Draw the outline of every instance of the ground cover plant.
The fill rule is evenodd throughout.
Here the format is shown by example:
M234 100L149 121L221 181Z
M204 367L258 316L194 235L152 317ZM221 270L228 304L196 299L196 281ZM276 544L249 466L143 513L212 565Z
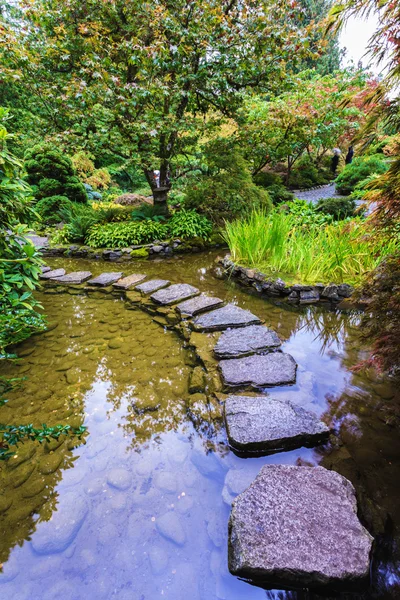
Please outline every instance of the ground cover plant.
M294 214L274 211L269 215L259 211L254 211L249 218L226 224L225 238L234 261L243 266L257 268L267 275L282 276L286 281L307 283L330 282L357 284L378 265L384 255L390 254L396 247L396 242L378 238L367 231L364 220L356 219L352 221L331 222L325 225L310 225L298 220Z
M375 155L355 158L352 163L346 166L336 179L336 189L339 194L348 195L355 191L356 186L371 176L385 173L389 167L388 162L384 159L384 155Z

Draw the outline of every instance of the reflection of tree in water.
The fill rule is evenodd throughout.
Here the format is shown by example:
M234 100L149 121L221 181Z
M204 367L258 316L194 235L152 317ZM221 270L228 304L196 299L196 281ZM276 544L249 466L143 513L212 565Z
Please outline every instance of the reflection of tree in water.
M364 598L392 598L400 596L400 508L398 500L400 492L400 458L399 437L400 425L399 392L392 387L389 381L368 368L362 372L355 372L340 396L327 396L328 409L323 417L338 433L338 438L333 438L330 445L318 448L315 452L321 456L320 465L337 471L352 481L357 491L361 509L361 517L377 541L373 566L373 589L357 597ZM356 331L351 327L345 330L350 332L344 344L340 362L349 371L362 360L364 352L358 339Z
M347 313L347 314L332 310L322 310L318 308L311 307L298 317L298 321L295 330L297 332L306 329L314 338L320 342L320 353L324 354L332 344L340 345L348 335L349 331L354 330L358 325L360 318L358 312Z
M3 421L34 425L68 423L76 427L83 424L88 404L86 394L98 385L106 388L107 419L112 420L125 430L127 446L137 447L154 436L179 427L185 420L189 422L185 400L188 395L188 381L193 359L174 333L164 330L141 311L127 311L120 300L98 299L62 294L53 294L44 298L49 321L59 323L55 328L22 344L20 351L23 360L11 366L7 365L8 375L28 377L21 391L9 395L9 402L2 410ZM56 485L61 481L64 469L72 468L77 457L71 451L80 441L60 439L41 445L29 441L18 448L16 456L2 466L0 472L1 493L0 498L0 561L5 563L12 547L30 537L40 521L49 520L57 505ZM90 443L91 417L89 413L86 421Z

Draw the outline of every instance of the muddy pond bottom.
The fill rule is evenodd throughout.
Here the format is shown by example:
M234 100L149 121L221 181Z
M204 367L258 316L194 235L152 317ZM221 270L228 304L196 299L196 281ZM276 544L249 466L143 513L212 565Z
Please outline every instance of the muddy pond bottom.
M197 360L173 331L165 330L143 311L126 309L122 301L109 296L94 299L83 295L39 294L50 324L50 330L19 345L20 361L1 366L1 375L26 378L19 390L8 395L9 402L0 409L2 422L51 426L60 423L88 427L82 441L72 438L41 444L26 442L0 470L0 563L0 597L15 600L96 600L100 599L147 600L162 598L177 600L255 600L269 598L318 598L301 592L265 591L230 576L227 565L227 529L231 500L254 480L263 464L319 464L338 471L353 481L359 495L364 521L383 548L374 563L372 589L342 598L399 598L398 532L400 517L398 505L400 464L398 413L393 388L374 374L353 374L349 369L363 357L357 338L358 317L309 308L298 311L251 297L229 283L215 280L211 274L213 256L185 259L185 277L176 262L135 266L134 270L186 282L254 311L283 338L283 350L293 355L299 366L297 385L280 389L281 393L301 399L302 407L313 410L337 430L338 437L317 449L302 448L261 458L241 459L228 450L223 422L211 412L195 419L188 409L189 375ZM83 271L90 263L71 261L69 267Z

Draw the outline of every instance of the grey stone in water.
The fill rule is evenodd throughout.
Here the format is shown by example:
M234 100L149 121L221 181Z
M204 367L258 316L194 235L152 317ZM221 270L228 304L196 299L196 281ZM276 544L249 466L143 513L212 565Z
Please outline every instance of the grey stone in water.
M220 367L224 384L228 387L245 389L249 388L256 389L269 386L285 385L295 383L297 365L291 355L279 352L275 352L265 355L255 355L238 359L224 360L220 361Z
M260 396L253 397L247 396L231 396L225 400L224 411L226 425L229 442L232 448L239 452L259 454L304 446L313 446L325 440L329 435L329 428L313 413L293 404L289 400Z
M350 298L354 291L354 289L351 285L347 284L340 284L338 287L338 295L345 298Z
M186 535L182 525L176 513L171 511L166 513L160 517L156 521L156 526L159 533L169 540L180 546L184 545L186 541Z
M51 267L44 265L42 266L41 267L41 271L42 273L46 273L50 271L51 269Z
M50 554L62 552L72 543L83 523L88 511L88 506L86 500L74 492L71 492L64 495L61 499L56 511L52 515L50 520L38 525L37 530L32 538L32 546L35 552L39 554Z
M124 490L128 489L131 485L132 481L131 473L123 468L116 468L109 471L107 475L107 483L111 486L119 490Z
M300 291L300 304L308 304L318 302L320 298L319 292L315 290L312 290L308 291Z
M151 300L157 304L166 305L174 304L174 303L191 298L191 297L199 295L200 293L198 289L188 284L174 284L165 289L161 289L150 296Z
M214 349L215 355L219 358L231 358L245 356L280 346L281 342L276 333L265 326L259 325L253 325L240 329L229 330L224 332L219 339Z
M332 301L338 301L339 299L338 290L338 286L334 284L330 284L324 288L321 293L321 298L326 298Z
M40 275L40 279L51 279L60 277L65 275L66 273L65 269L61 268L59 269L51 270L44 272Z
M136 286L135 289L136 290L144 294L149 294L166 287L170 284L170 281L166 280L159 279L155 279L146 282L142 284Z
M77 272L72 272L60 277L55 278L58 282L66 284L80 284L89 279L92 275L92 273L88 271L79 271Z
M88 281L87 283L92 286L104 287L112 284L119 280L123 276L123 272L109 272L107 273L103 273L95 278Z
M220 306L223 302L221 299L208 296L202 293L201 295L186 301L178 304L177 309L180 313L182 315L194 316L198 314Z
M194 321L193 325L195 330L202 331L222 330L233 327L243 327L249 325L261 323L260 319L249 311L240 308L233 304L227 304L226 306L197 317Z
M130 275L125 277L118 280L117 282L113 283L113 287L115 288L127 290L145 279L147 275L139 274L132 274Z
M265 465L249 488L234 500L229 522L229 568L232 574L260 583L271 585L283 584L288 587L307 587L359 585L369 577L370 557L373 539L358 519L355 491L351 483L339 474L321 467L300 467L285 465Z

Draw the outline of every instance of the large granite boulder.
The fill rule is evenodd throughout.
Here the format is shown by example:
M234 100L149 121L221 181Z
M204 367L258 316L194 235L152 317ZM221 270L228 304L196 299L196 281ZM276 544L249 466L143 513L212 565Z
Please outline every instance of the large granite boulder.
M244 389L258 389L264 387L292 384L296 382L296 370L297 366L292 356L288 354L280 352L275 352L265 355L255 355L242 358L227 360L222 360L219 364L224 385L229 388Z
M249 311L243 309L233 304L228 304L223 307L199 316L193 322L194 329L198 331L204 331L223 330L228 328L243 327L249 325L261 323L260 319Z
M281 343L279 338L275 332L264 326L260 325L253 325L243 328L230 330L223 332L214 349L214 352L217 358L233 358L245 356L264 351L278 347Z
M253 453L259 454L305 446L313 446L327 439L329 435L329 429L315 414L293 404L288 400L267 396L231 396L226 399L224 407L224 413L228 437L230 446L237 452L245 454Z
M373 538L358 520L355 491L351 483L338 473L319 467L300 467L284 465L265 465L253 483L233 501L229 524L229 568L231 573L269 587L282 585L286 587L357 586L368 579Z

